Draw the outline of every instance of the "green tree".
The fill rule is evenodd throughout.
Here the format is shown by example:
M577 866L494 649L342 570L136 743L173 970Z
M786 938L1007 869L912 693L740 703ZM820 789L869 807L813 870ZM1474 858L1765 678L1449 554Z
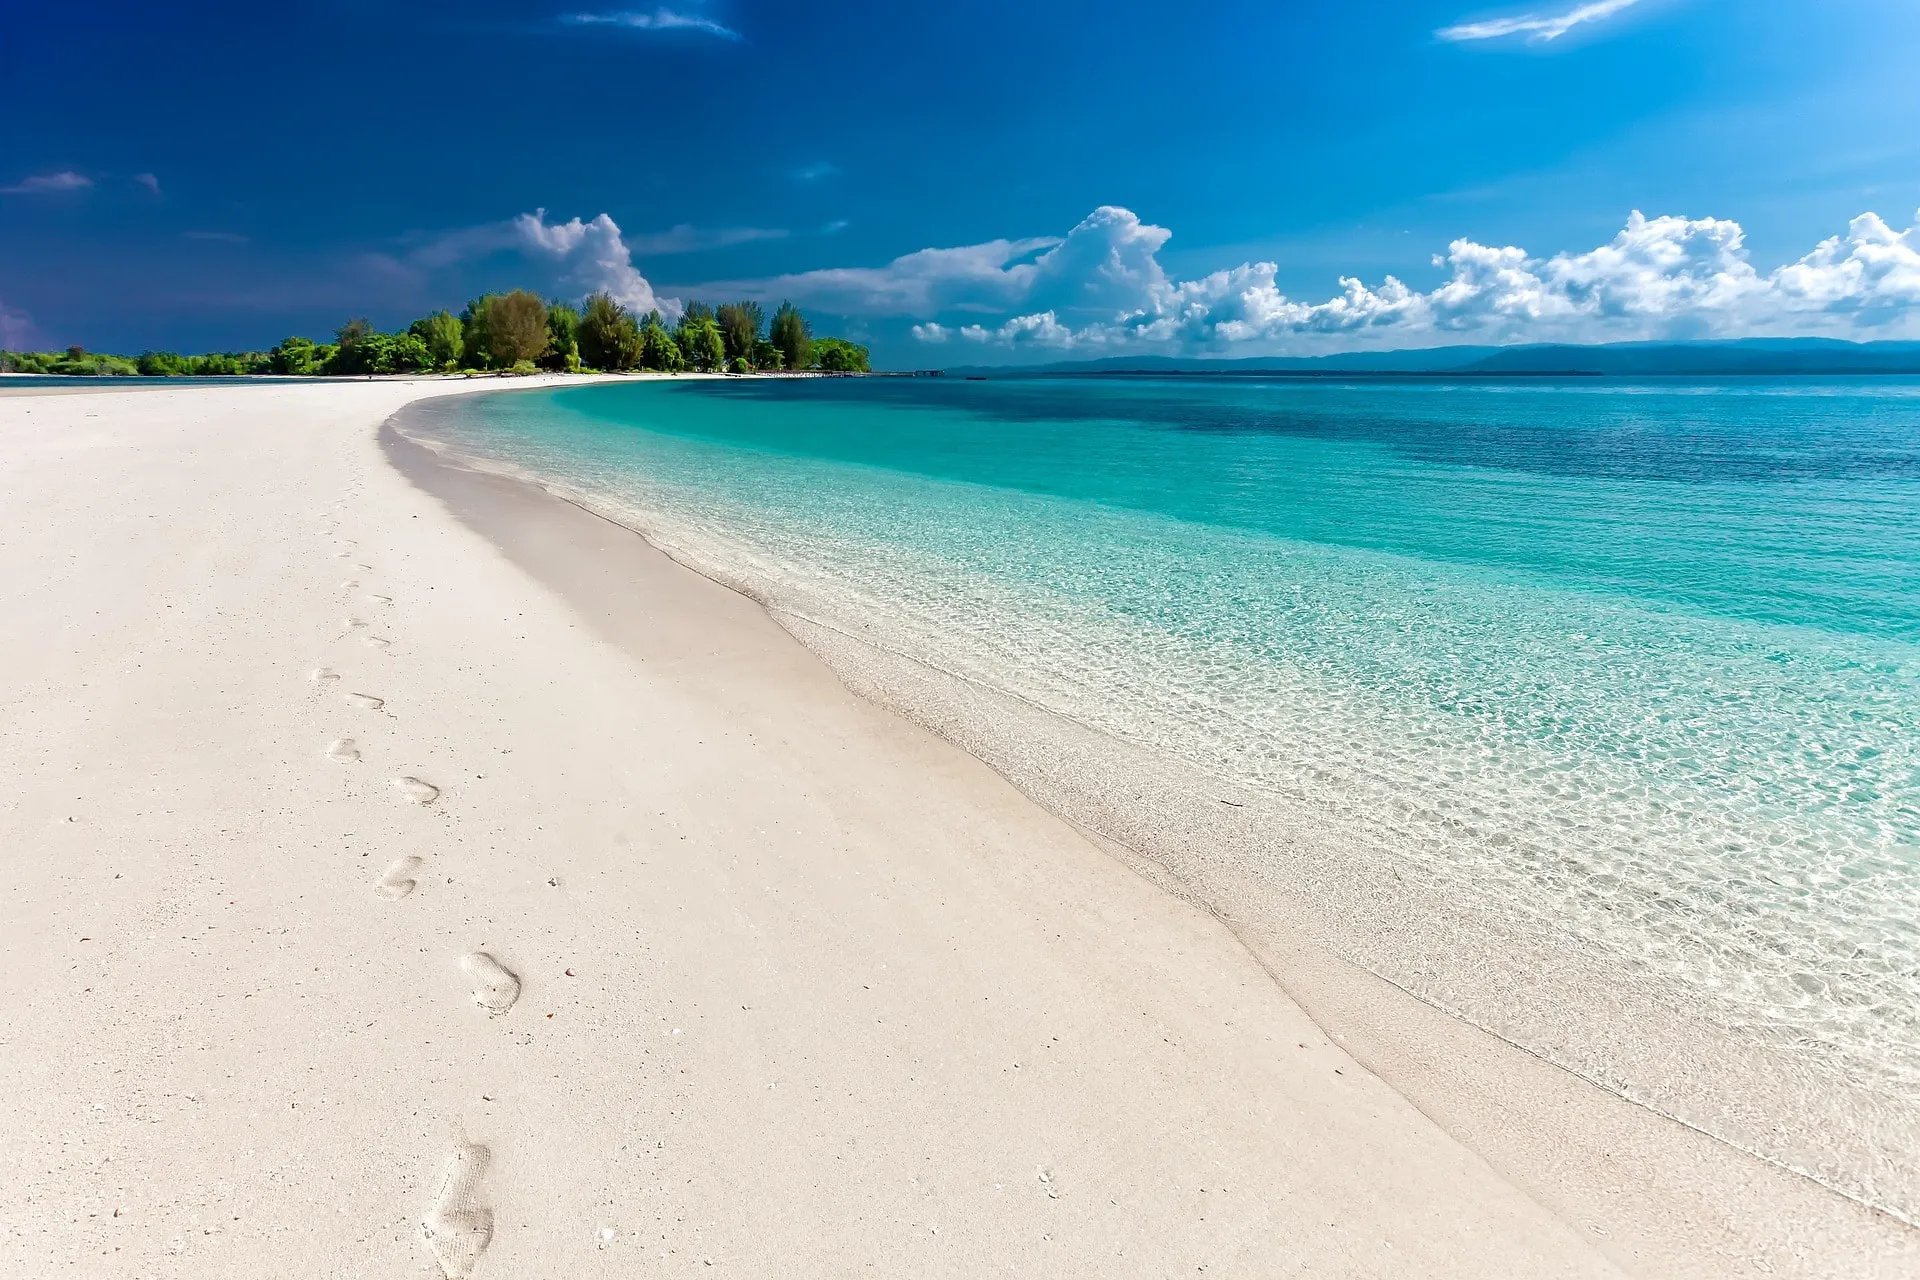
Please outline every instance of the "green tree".
M549 341L546 304L537 294L524 290L516 290L508 294L493 296L485 314L485 329L488 353L496 367L511 367L523 362L532 362L545 353Z
M685 363L680 347L664 325L658 311L653 311L641 331L641 367L659 372L678 372L684 368Z
M137 366L140 375L154 377L180 376L189 372L191 365L189 358L170 352L153 352L149 351L138 357Z
M783 302L774 315L770 328L770 340L779 353L784 367L791 370L807 368L811 362L811 331L804 317L790 302Z
M581 359L590 367L610 371L623 372L637 367L642 362L643 342L640 328L628 310L603 290L588 296L580 321L578 340Z
M581 316L572 306L562 302L555 302L549 306L546 319L548 340L547 350L540 363L547 369L569 372L580 368L581 360L578 338Z
M464 335L461 320L443 309L413 322L408 332L423 341L428 353L428 363L422 367L443 370L458 368L464 352Z
M436 367L426 341L410 331L391 335L391 368L394 373L409 373L429 370Z
M757 302L744 301L722 305L716 312L716 320L724 337L728 362L739 360L753 361L757 342L760 337L763 320L762 310Z
M377 331L371 321L364 317L355 317L348 320L340 329L336 330L336 345L343 349L351 348Z
M822 338L812 341L812 366L828 372L870 372L869 348L838 338Z
M272 372L282 375L311 375L318 372L320 360L316 344L309 339L295 336L285 339L269 352Z
M771 370L784 367L784 360L778 348L766 338L761 338L755 342L752 363L756 369Z
M683 318L675 334L675 339L687 367L710 372L722 368L726 358L725 341L715 320L710 315L696 319Z
M339 376L385 375L400 371L396 355L397 336L369 329L341 329L340 335L352 337L352 341L338 344L331 359L324 366L323 372Z
M464 334L463 367L478 368L490 367L492 359L491 353L490 318L493 305L499 294L485 294L470 301L460 317Z

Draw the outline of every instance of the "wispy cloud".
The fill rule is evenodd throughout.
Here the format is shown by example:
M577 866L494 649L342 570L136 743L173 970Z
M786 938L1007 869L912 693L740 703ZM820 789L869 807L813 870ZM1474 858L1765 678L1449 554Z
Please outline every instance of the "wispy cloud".
M840 172L838 167L827 161L816 161L803 166L793 171L791 175L794 180L803 183L813 183Z
M1439 39L1456 42L1487 40L1524 35L1529 42L1548 42L1558 39L1579 26L1603 21L1635 5L1639 0L1590 0L1558 14L1535 13L1464 23L1440 29L1435 34Z
M27 347L34 332L32 321L26 313L9 307L0 299L0 349L21 349Z
M161 194L160 184L156 174L150 173L140 173L134 175L133 180L151 191L156 196Z
M55 173L28 177L17 184L0 188L0 195L31 195L54 194L90 188L93 184L92 180L74 171L62 171Z
M683 13L663 7L650 11L617 11L601 13L580 13L563 16L561 20L565 25L586 27L597 26L646 31L688 30L700 32L728 40L738 41L743 38L739 33L714 20L697 15Z
M415 240L404 256L407 265L431 270L505 251L524 249L528 242L529 216L538 224L545 212L524 216L513 220L455 229ZM702 228L689 224L628 236L608 221L620 238L622 251L630 255L666 256L699 252L746 243L783 239L790 234L786 229L748 227Z
M789 233L783 229L744 227L704 229L681 223L664 231L629 236L625 242L631 252L652 256L663 256L704 251L740 244L787 238Z
M1056 236L987 242L951 248L929 248L895 258L884 266L829 268L762 279L706 282L696 292L707 295L751 297L771 302L789 298L848 316L919 316L955 310L989 312L1026 305L1032 296L1036 257L1062 243Z

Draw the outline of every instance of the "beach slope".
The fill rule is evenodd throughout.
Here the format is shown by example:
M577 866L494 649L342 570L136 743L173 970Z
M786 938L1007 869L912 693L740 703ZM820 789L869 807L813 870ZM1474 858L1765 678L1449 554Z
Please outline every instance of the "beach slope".
M113 1276L1087 1275L1602 1276L1622 1273L1581 1224L1563 1222L1337 1047L1212 916L1151 886L961 750L856 697L752 603L677 566L617 526L495 477L430 496L383 456L379 423L408 400L457 388L393 382L0 398L0 828L9 881L0 901L0 1212L5 1274ZM600 603L582 611L461 521L459 505L483 506Z

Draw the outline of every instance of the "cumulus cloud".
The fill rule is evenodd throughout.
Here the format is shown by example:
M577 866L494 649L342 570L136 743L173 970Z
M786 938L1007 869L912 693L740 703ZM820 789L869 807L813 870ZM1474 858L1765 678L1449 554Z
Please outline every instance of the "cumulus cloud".
M807 273L781 280L791 294L846 311L930 316L943 311L993 309L1017 314L994 324L922 322L912 332L924 342L960 341L1053 347L1220 349L1253 343L1269 350L1401 345L1411 341L1593 341L1811 335L1881 337L1920 335L1920 224L1900 232L1869 212L1799 259L1764 273L1750 261L1742 227L1731 219L1631 216L1615 238L1591 250L1540 257L1516 246L1488 246L1463 237L1432 261L1446 278L1424 291L1389 275L1376 285L1342 277L1338 295L1315 303L1291 298L1277 287L1277 263L1245 263L1192 280L1170 280L1155 256L1171 234L1120 208L1099 208L1060 241L1009 241L908 255L882 268ZM1047 247L1027 259L1014 261L1016 245Z
M911 331L914 337L929 343L943 343L952 338L980 344L994 343L1063 348L1074 346L1077 339L1073 330L1061 324L1053 311L1013 317L995 327L973 324L952 328L933 322L914 325Z
M627 307L642 313L657 308L670 317L679 315L682 305L677 299L660 297L633 263L633 250L616 222L604 212L588 222L576 217L564 222L548 222L544 208L509 220L441 233L413 247L401 260L381 259L393 268L405 272L431 271L505 252L516 252L551 265L557 272L557 283L588 293L603 289ZM702 233L688 227L680 227L640 240L666 244L668 252L683 252L702 244L702 236L715 243L733 243L785 233L754 230Z
M576 217L564 223L547 223L544 209L515 218L510 224L522 249L532 255L542 256L563 266L568 280L585 292L604 290L630 309L642 313L656 308L669 315L677 315L681 309L678 300L657 298L649 282L632 264L631 254L616 223L604 212L587 223Z
M743 39L739 33L713 20L660 7L650 12L622 11L599 13L578 13L564 16L561 22L574 26L601 26L632 30L655 31L684 30L695 31L734 41Z
M1639 0L1590 0L1558 14L1534 13L1458 24L1438 30L1435 34L1439 39L1455 42L1479 41L1522 35L1530 42L1548 42L1558 39L1581 25L1603 21L1635 5Z
M989 313L1019 308L1123 314L1149 307L1171 287L1156 255L1172 232L1143 222L1129 210L1103 205L1062 237L1005 238L957 248L930 248L903 255L880 267L829 268L759 280L718 281L698 287L701 293L770 299L789 299L845 315L914 316L953 311Z
M0 188L0 195L35 195L65 193L93 187L92 179L73 171L62 171L55 173L28 177L16 184Z

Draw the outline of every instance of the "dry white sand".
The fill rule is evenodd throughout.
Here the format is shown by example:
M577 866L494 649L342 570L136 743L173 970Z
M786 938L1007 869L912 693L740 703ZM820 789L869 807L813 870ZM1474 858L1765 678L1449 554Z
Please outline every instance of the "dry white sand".
M723 1272L754 1276L1571 1276L1759 1273L1751 1257L1653 1265L1531 1194L1335 1045L1214 918L1155 888L958 749L855 697L756 607L575 509L496 479L424 493L386 461L375 428L396 406L446 384L366 383L0 399L0 1099L0 1275L581 1277ZM1906 1237L1875 1220L1834 1248L1830 1222L1783 1229L1816 1245L1767 1254L1802 1274L1899 1273ZM570 582L547 585L521 567L543 558Z

